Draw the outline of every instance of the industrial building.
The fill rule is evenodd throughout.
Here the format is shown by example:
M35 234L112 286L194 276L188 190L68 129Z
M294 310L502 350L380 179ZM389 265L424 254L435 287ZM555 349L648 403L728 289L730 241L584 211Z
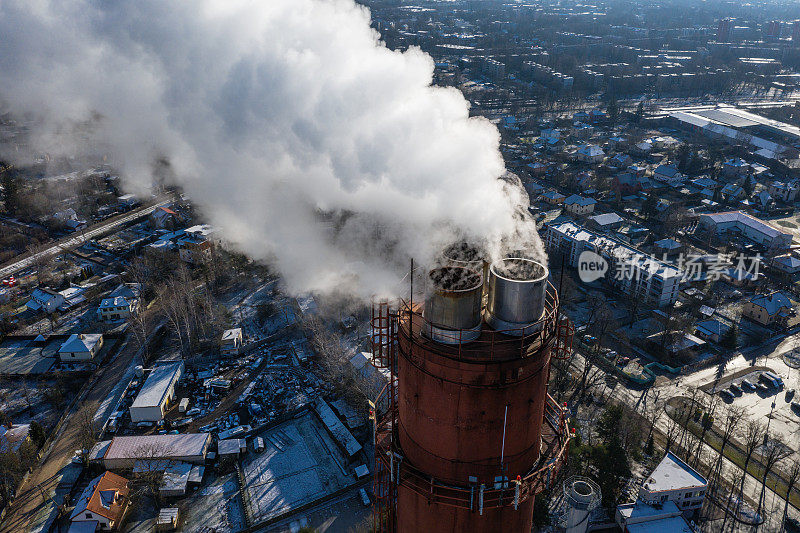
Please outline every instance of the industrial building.
M790 247L793 235L746 213L739 211L730 211L718 213L700 215L699 223L703 228L717 235L732 234L743 237L753 242L775 251L786 250Z
M155 367L151 372L130 408L130 414L132 423L149 422L157 422L163 419L164 415L170 404L175 399L175 387L184 372L184 365L181 361Z
M558 295L548 280L548 268L527 258L508 258L486 265L477 251L457 257L443 257L444 266L431 270L426 278L425 298L401 300L396 310L383 301L373 309L372 351L377 362L391 371L389 413L376 423L375 526L376 531L470 531L474 532L531 531L534 498L558 472L565 458L569 440L565 411L546 393L551 357L566 357L571 347L572 324L557 315Z
M167 434L136 436L119 436L107 441L103 441L94 446L89 455L89 462L102 463L107 470L129 470L133 468L137 461L157 461L161 460L177 462L178 461L196 464L204 464L211 442L211 433L190 433L188 434Z

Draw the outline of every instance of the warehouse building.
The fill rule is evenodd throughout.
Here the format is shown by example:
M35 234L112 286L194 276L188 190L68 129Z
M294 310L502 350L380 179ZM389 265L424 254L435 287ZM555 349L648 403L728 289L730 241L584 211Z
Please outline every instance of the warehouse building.
M174 434L115 437L111 440L98 443L91 451L89 455L90 462L102 463L107 470L131 470L138 461L153 461L184 462L196 464L204 464L211 442L211 433L195 433L193 434Z
M158 422L162 420L170 404L175 398L175 387L184 372L184 366L182 362L163 364L153 369L130 408L131 419L133 423L146 422Z

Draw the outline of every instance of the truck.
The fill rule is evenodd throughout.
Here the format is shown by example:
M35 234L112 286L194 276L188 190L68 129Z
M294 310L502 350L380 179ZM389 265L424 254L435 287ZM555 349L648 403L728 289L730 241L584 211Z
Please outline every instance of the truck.
M189 405L189 398L182 398L179 403L178 409L180 414L181 413L186 413L187 410Z
M772 372L768 371L764 371L759 376L759 380L760 380L769 386L779 389L783 386L783 380L778 376Z

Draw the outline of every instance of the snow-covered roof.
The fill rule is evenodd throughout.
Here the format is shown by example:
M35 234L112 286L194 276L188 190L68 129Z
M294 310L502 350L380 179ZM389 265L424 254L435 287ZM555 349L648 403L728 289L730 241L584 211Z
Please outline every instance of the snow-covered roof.
M667 452L667 454L653 471L643 485L644 489L650 492L659 492L683 489L695 487L702 488L707 486L707 480L700 474L676 456L671 452Z
M592 198L583 197L577 194L573 194L568 197L564 200L565 205L571 205L573 204L583 206L587 206L596 204L598 202Z
M750 301L753 305L764 308L770 316L772 316L778 313L783 309L793 309L793 304L789 297L782 293L777 291L766 295L758 295L751 298Z
M93 351L96 346L102 339L102 334L72 334L61 346L59 349L59 353L66 353L89 352Z
M141 408L161 405L162 401L178 378L183 369L183 365L180 361L175 363L165 364L154 368L146 380L141 390L131 406L131 408Z

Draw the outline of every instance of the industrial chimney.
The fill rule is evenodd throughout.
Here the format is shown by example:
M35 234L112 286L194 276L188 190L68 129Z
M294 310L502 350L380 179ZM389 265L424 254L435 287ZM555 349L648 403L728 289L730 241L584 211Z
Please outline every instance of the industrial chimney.
M380 531L413 532L463 532L531 531L534 496L549 485L566 457L569 438L565 411L546 394L551 356L568 352L572 338L564 338L558 311L558 294L548 282L547 267L526 257L510 257L492 263L483 276L484 258L479 255L447 259L428 273L425 302L401 301L388 329L395 340L388 365L392 378L387 393L392 405L387 416L376 423L376 529Z

